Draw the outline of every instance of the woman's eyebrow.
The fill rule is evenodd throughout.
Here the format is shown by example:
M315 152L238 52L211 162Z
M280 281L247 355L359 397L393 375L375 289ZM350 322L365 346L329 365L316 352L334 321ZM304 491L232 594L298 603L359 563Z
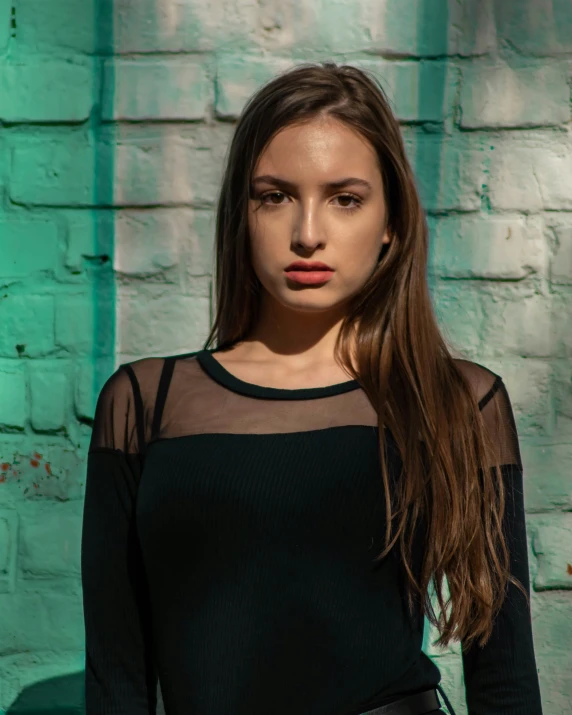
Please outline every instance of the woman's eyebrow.
M371 190L373 187L367 180L355 177L347 177L336 181L320 183L320 188L337 189L343 188L349 185L358 185ZM252 184L263 183L269 183L288 190L296 189L296 185L293 183L272 175L263 175L255 177L252 181Z

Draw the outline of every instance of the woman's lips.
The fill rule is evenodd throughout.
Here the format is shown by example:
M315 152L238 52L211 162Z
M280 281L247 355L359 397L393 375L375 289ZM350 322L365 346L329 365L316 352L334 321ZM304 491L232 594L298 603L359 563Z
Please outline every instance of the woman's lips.
M285 272L288 279L300 284L317 284L324 283L330 280L334 273L333 270L290 270Z

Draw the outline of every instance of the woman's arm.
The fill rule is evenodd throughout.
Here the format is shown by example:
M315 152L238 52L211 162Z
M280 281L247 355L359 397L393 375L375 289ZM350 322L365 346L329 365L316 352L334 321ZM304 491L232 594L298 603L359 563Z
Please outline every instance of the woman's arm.
M530 610L523 593L510 582L502 608L496 618L492 634L486 645L482 648L475 644L462 654L468 715L542 715L540 688L534 650ZM501 470L505 492L505 508L503 528L510 555L510 571L522 584L530 598L530 584L523 483L523 471L516 429L510 400L503 382L498 378L495 390L482 411L489 430L497 442L502 464Z
M88 459L81 550L81 561L86 648L85 685L86 715L154 715L156 711L157 674L153 659L147 586L135 524L135 501L140 474L140 461L136 452L130 452L137 416L132 386L127 372L121 366L108 380L99 395Z

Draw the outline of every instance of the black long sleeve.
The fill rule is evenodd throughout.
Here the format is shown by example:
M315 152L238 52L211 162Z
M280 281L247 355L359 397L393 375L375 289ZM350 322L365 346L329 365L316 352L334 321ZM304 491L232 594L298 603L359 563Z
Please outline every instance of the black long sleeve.
M98 399L91 445L88 455L81 552L81 561L86 651L85 695L86 715L151 715L155 713L157 677L152 655L147 587L135 525L135 500L140 474L140 462L137 455L122 452L135 420L131 387L127 374L120 368L105 384Z
M496 618L491 637L483 648L476 644L462 654L468 715L541 715L542 709L538 675L535 658L530 609L522 592L510 582L501 611ZM510 572L523 584L530 598L530 583L525 514L523 470L511 403L505 386L499 378L495 383L496 389L483 413L491 434L495 437L501 459L501 470L505 492L505 509L503 529L510 555Z

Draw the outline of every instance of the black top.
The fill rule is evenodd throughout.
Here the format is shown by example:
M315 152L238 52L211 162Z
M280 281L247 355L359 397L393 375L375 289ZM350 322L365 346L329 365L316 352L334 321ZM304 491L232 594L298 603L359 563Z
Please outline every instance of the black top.
M88 460L82 540L82 574L86 643L86 715L154 715L159 681L167 715L353 715L440 683L439 668L422 650L424 620L421 613L408 617L404 576L395 547L381 563L372 562L384 547L385 512L375 412L357 381L307 389L277 389L246 383L229 373L208 350L165 358L145 358L120 366L104 385L98 398ZM521 592L512 583L488 645L462 653L468 715L541 715L541 705L529 610ZM513 573L529 589L522 467L511 405L501 377L474 362L458 360L474 386L484 418L502 449L507 493L505 524ZM388 429L386 450L392 475L399 474L400 456ZM495 404L501 408L502 424L492 425Z

